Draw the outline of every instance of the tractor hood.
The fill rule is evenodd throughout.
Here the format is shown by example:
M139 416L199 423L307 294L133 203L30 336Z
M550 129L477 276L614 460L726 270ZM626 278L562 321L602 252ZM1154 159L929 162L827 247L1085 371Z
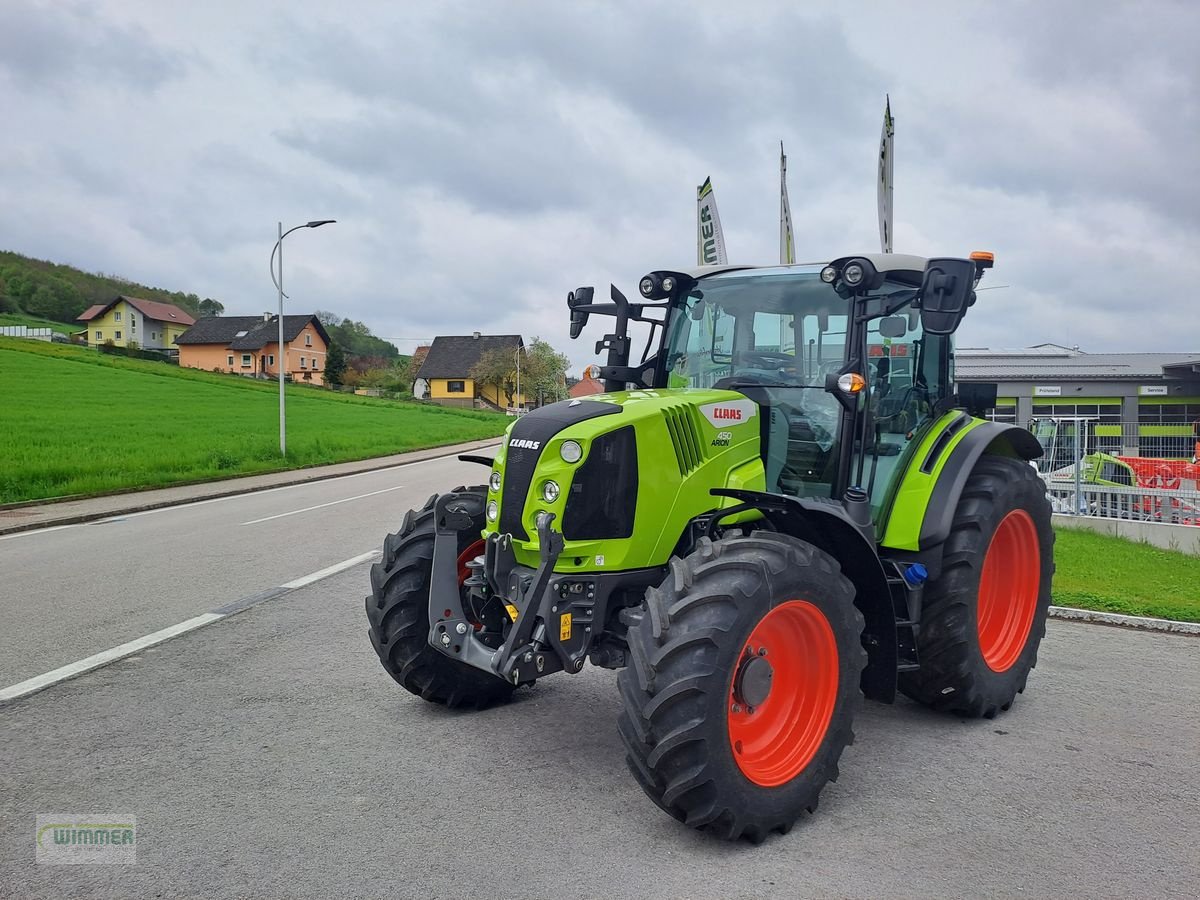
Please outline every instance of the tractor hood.
M759 454L759 406L738 392L712 389L671 389L616 392L552 404L527 414L512 425L494 462L495 473L489 485L486 533L510 533L517 551L537 555L536 517L543 511L554 514L553 530L562 532L566 546L559 569L569 569L574 558L594 569L632 568L653 557L660 540L673 546L691 518L726 503L707 493L711 487L750 486L763 481Z

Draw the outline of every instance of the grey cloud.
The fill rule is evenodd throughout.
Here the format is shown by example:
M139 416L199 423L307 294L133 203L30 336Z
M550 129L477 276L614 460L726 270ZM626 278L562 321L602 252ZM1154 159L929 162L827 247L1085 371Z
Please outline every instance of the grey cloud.
M0 6L0 69L7 71L19 88L65 91L71 86L79 86L98 76L103 80L117 82L138 91L150 91L182 74L184 67L178 58L156 43L142 28L121 26L103 20L90 8L81 4L60 3L38 4L11 0Z

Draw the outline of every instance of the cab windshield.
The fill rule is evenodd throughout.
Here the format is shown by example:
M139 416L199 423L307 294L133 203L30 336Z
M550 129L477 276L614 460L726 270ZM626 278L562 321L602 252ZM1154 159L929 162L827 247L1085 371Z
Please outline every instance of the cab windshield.
M928 417L942 380L947 378L948 339L922 334L918 314L897 294L914 290L916 284L890 279L866 302L866 314L876 316L856 330L851 319L854 304L819 279L820 266L794 266L729 272L703 278L682 307L672 312L666 343L667 385L673 387L744 389L754 384L771 408L765 461L768 489L803 496L830 496L838 480L841 408L836 398L824 390L827 375L841 370L849 358L864 358L868 389L861 397L860 429L856 430L850 481L866 488L878 510L891 470L913 439L913 431ZM849 339L866 342L848 354ZM884 317L884 304L894 307Z

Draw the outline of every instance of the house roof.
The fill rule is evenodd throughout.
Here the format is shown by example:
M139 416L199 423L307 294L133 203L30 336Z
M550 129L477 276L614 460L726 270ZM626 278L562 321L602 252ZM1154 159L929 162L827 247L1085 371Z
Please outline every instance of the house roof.
M520 335L472 335L458 336L439 336L435 338L417 375L421 378L469 378L471 371L485 352L495 349L514 351L518 349L524 350L523 340Z
M201 319L176 339L176 345L218 344L237 350L251 350L260 349L269 343L278 343L278 317L246 316L221 316ZM329 344L329 335L315 315L284 315L284 341L291 343L307 325L312 323L325 342Z
M604 386L600 381L586 376L568 389L568 395L572 398L576 398L605 392Z
M118 302L124 301L140 311L146 317L153 320L192 326L196 321L190 314L171 304L123 295L119 295L106 304L99 304L90 307L76 320L81 321L89 321L103 314Z
M1200 353L1087 353L1074 348L1064 348L1053 345L1039 345L1028 349L1009 349L961 348L956 351L955 365L956 377L968 380L1026 381L1032 379L1109 380L1138 379L1188 376L1180 368L1196 361Z

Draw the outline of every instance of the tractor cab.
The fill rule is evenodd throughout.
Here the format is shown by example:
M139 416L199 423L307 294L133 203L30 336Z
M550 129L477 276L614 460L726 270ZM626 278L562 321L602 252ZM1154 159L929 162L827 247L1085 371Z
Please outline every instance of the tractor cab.
M742 393L761 407L762 423L766 490L800 497L840 497L851 484L862 486L877 512L903 456L949 389L950 336L925 333L915 299L923 274L923 260L899 256L869 296L870 303L847 299L821 277L822 265L730 270L704 278L669 316L663 350L666 388L724 388ZM853 427L843 429L844 419L853 417Z

